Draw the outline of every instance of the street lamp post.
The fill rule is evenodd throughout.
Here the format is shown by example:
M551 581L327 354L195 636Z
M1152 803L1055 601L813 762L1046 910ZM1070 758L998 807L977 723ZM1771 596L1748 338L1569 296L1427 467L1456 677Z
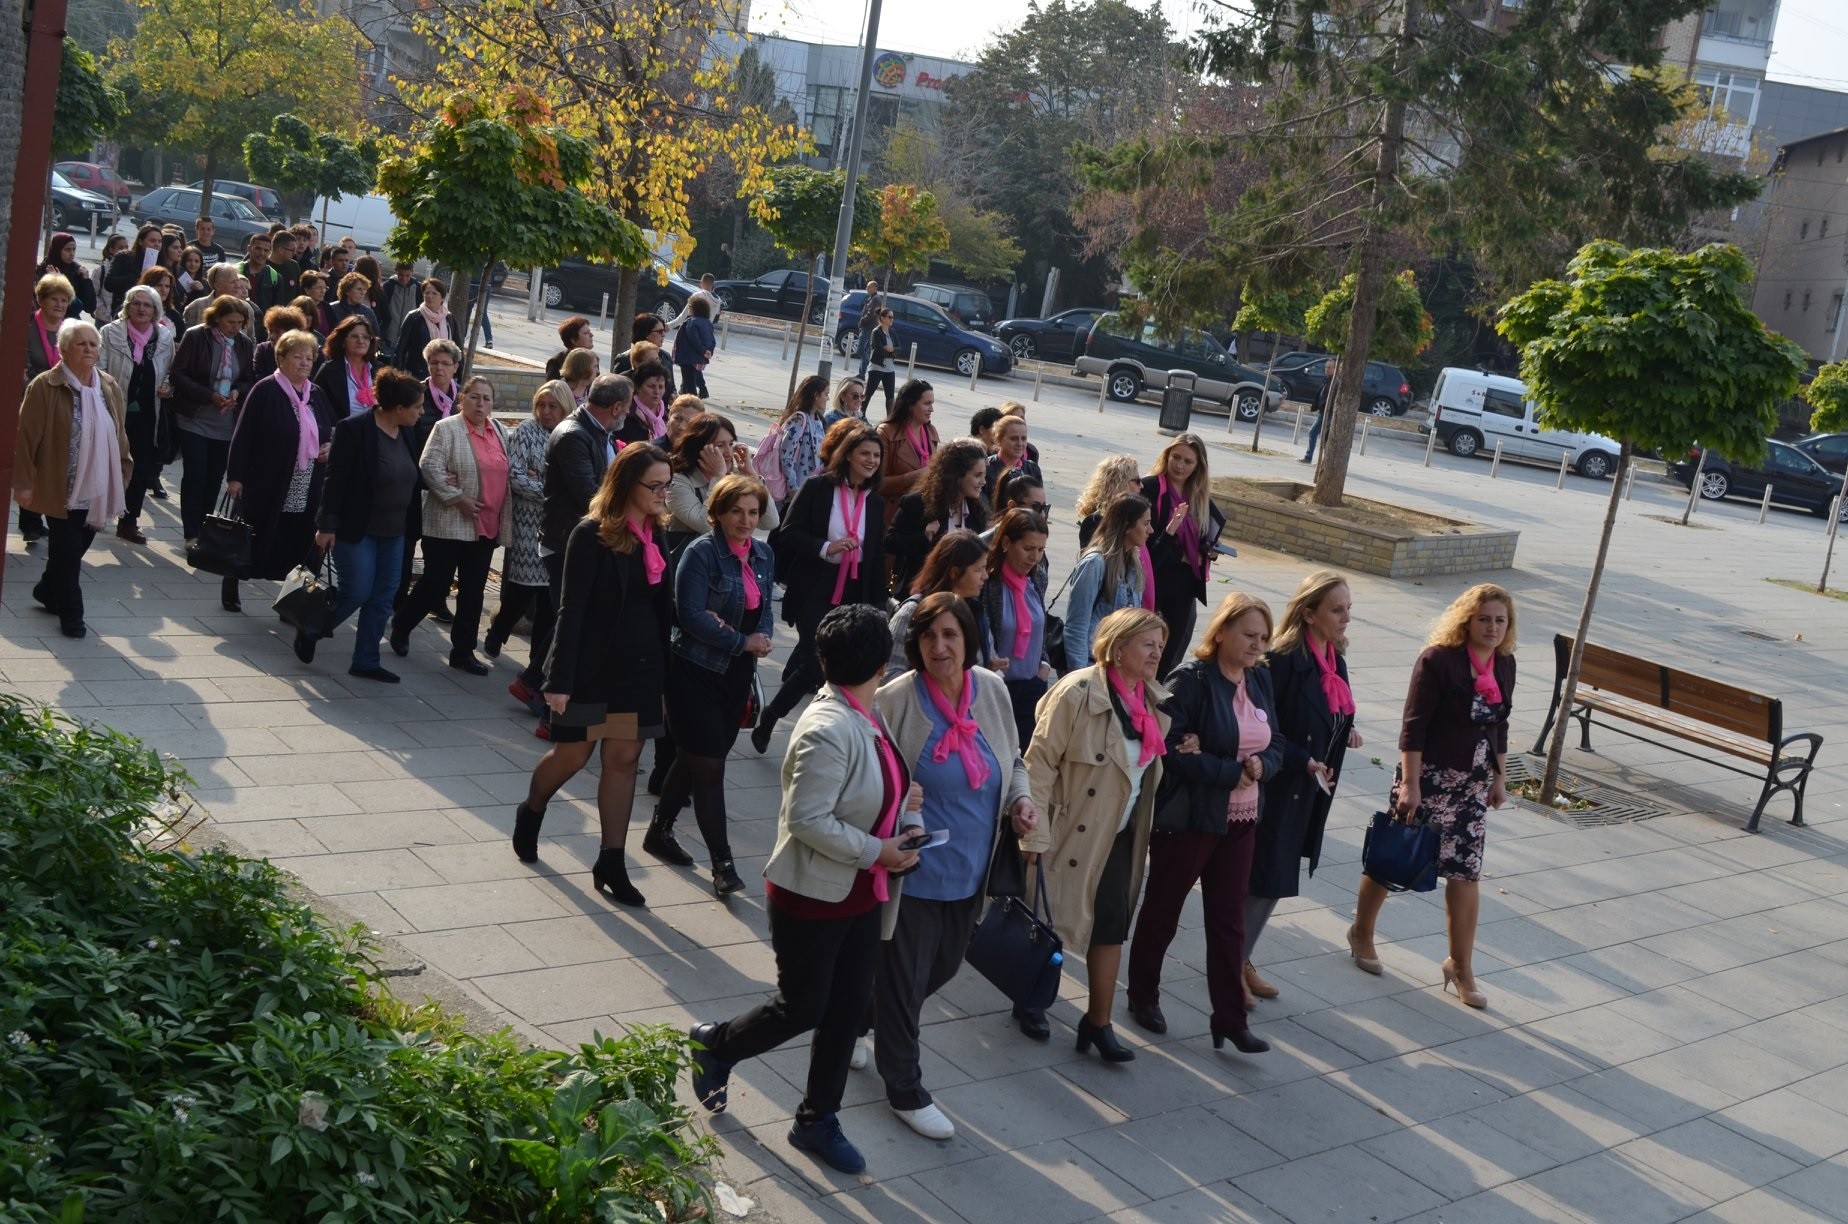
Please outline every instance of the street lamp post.
M820 330L820 354L817 372L823 379L832 380L832 323L839 313L845 293L845 276L854 221L854 209L864 136L869 119L869 98L882 0L868 0L857 95L845 169L845 184L829 270L828 293Z

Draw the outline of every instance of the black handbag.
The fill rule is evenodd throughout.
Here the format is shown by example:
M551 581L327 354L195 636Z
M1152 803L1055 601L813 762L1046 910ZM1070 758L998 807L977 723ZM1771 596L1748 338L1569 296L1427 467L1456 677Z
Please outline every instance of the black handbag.
M317 636L322 634L338 597L338 592L331 575L331 568L324 554L312 567L303 564L284 584L272 607L283 623L304 633ZM329 577L323 579L321 575L323 568L329 569Z
M191 568L229 578L242 579L250 577L252 570L252 532L249 524L237 516L236 507L227 491L221 498L216 512L206 517L195 540L187 546L186 561Z
M1004 813L1000 818L1000 824L985 883L985 893L989 898L1024 897L1026 889L1025 874L1017 835L1010 817Z
M972 934L966 960L1018 1008L1043 1011L1057 999L1063 960L1062 942L1052 926L1042 867L1036 863L1036 876L1032 902L1014 895L995 899Z
M1374 814L1363 841L1362 862L1364 874L1392 891L1430 892L1435 888L1438 877L1439 831L1430 822L1416 818L1407 822L1398 821L1390 811L1382 810Z
M1064 595L1071 582L1072 574L1068 573L1064 582L1056 593L1044 603L1043 652L1055 672L1062 674L1066 671L1065 634L1065 622L1063 618L1052 613L1051 609Z

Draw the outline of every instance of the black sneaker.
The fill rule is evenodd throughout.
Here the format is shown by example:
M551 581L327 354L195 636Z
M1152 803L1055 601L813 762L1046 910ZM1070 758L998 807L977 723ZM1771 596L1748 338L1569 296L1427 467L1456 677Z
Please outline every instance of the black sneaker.
M378 666L364 668L355 666L349 668L349 675L354 677L372 680L377 682L393 684L399 683L400 678L397 674Z
M453 623L454 615L447 601L441 603L429 613L429 618L441 624L447 625Z
M728 1084L731 1065L720 1061L712 1056L707 1046L717 1027L715 1023L707 1022L693 1025L688 1034L695 1047L691 1052L691 1073L693 1089L702 1106L712 1113L724 1112L728 1103Z
M793 1124L788 1137L792 1146L815 1155L837 1171L851 1175L863 1172L866 1166L864 1158L857 1148L845 1137L835 1113L821 1115L808 1123L798 1121Z
M60 629L63 636L74 639L80 639L85 637L87 633L87 626L81 617L67 617L61 619Z

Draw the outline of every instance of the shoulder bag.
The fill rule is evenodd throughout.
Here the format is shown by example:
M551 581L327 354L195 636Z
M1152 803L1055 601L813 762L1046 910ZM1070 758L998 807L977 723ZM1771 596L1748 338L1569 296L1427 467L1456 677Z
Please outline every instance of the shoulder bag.
M237 515L237 507L226 491L221 497L216 511L206 517L195 540L186 550L186 561L191 568L226 577L242 579L250 577L252 568L252 538L250 525Z
M1438 875L1439 832L1429 821L1415 816L1407 821L1400 821L1388 810L1374 813L1363 842L1362 863L1364 874L1392 891L1430 892L1436 887Z
M1042 867L1036 862L1033 897L1007 896L995 899L972 934L966 960L1017 1007L1038 1011L1047 1008L1057 999L1063 961L1062 942L1052 926Z

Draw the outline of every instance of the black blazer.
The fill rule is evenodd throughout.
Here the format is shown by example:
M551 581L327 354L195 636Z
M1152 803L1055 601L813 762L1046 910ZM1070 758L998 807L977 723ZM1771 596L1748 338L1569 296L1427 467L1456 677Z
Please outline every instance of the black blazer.
M556 553L563 553L572 530L583 517L609 466L609 435L585 408L578 408L552 431L547 444L541 545Z
M186 329L178 344L169 373L169 380L174 390L174 408L182 416L201 416L218 413L212 402L214 385L212 328L204 323ZM254 345L249 336L240 331L231 338L237 362L238 374L233 386L233 397L242 402L256 381L254 369Z
M631 591L631 580L641 569L628 557L614 553L598 539L599 523L584 517L572 528L566 541L555 632L545 666L544 691L567 693L586 700L598 699L599 680L624 665L625 652L633 648L608 630L613 609L622 608L626 600L637 595L652 600L659 635L657 659L666 659L673 616L672 581L666 580Z
M829 522L838 485L825 471L808 479L796 494L771 540L777 556L778 578L786 587L783 605L785 624L800 625L806 616L818 619L830 606L838 567L820 555L829 541ZM883 503L874 486L879 478L876 473L868 487L863 522L865 534L856 578L849 579L843 592L843 602L868 604L883 609L886 605L885 555L883 545Z
M938 532L928 536L925 531L931 520L927 517L921 493L911 492L902 495L890 526L885 532L884 547L892 567L891 590L900 600L909 595L912 582L922 570L930 550L949 528L948 515L936 517ZM987 528L987 518L979 503L970 502L966 505L964 521L970 529L979 533Z
M1173 670L1165 681L1171 695L1160 706L1171 718L1164 764L1163 794L1156 807L1155 831L1225 834L1229 797L1244 768L1238 753L1239 729L1233 707L1235 688L1220 671L1216 661L1190 658ZM1284 751L1274 731L1275 715L1270 675L1260 666L1245 671L1248 697L1274 728L1271 742L1259 755L1266 779L1279 771ZM1183 754L1176 750L1182 738L1191 732L1200 739L1200 752ZM1167 802L1169 777L1186 792L1185 805Z
M312 380L325 394L329 404L337 419L343 419L353 414L354 405L349 394L345 357L325 360L316 371ZM377 364L369 361L367 367L367 375L369 379L377 373Z
M428 380L429 373L423 350L431 339L429 326L420 309L413 308L401 320L392 352L394 365L422 380Z
M1196 600L1205 605L1207 598L1206 577L1190 569L1178 539L1166 532L1167 523L1179 498L1178 489L1170 497L1161 498L1160 477L1148 476L1142 480L1141 496L1151 503L1153 531L1149 541L1150 559L1156 574L1158 592L1164 582L1189 584ZM1209 498L1209 528L1199 543L1204 555L1209 556L1226 523L1225 517Z
M333 533L341 542L355 543L363 539L370 520L381 445L402 445L415 465L419 456L412 452L413 430L401 428L395 443L376 425L372 411L356 416L337 419L332 429L332 443L316 521L317 531ZM405 511L408 526L411 508L418 506L419 498L414 492Z
M244 485L238 514L251 524L255 537L266 545L271 540L292 478L300 432L296 412L286 390L269 378L258 381L243 407L236 432L231 440L225 479ZM316 420L318 436L324 441L330 440L335 419L320 389L309 383L310 409ZM320 498L327 464L316 462L311 479L308 506L313 510Z
M1276 897L1296 895L1299 859L1308 859L1311 876L1317 866L1333 795L1322 791L1305 769L1310 760L1320 760L1335 772L1337 784L1347 748L1348 717L1332 713L1322 688L1319 667L1301 643L1289 652L1269 652L1267 663L1273 686L1273 735L1282 748L1281 768L1264 779L1263 811L1254 856L1250 885L1253 895ZM1336 671L1344 680L1349 677L1345 657L1335 654Z

